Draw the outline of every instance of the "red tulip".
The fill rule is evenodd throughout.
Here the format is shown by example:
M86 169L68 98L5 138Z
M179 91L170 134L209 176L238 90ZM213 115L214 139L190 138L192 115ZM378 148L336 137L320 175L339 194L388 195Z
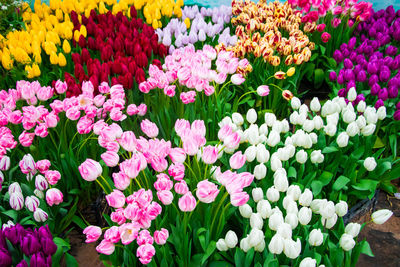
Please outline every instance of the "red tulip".
M148 65L148 61L147 57L145 53L142 52L140 53L136 56L135 55L135 60L138 67L143 68L141 67L146 67Z
M79 40L79 42L78 43L81 48L85 48L86 46L86 40L84 36L82 35L80 35Z
M137 16L137 12L133 4L130 9L130 14L131 18L136 18Z
M157 59L153 59L152 64L157 66L160 70L162 69L162 65L161 61Z
M88 18L83 14L82 13L81 18L82 24L86 26L88 23Z
M78 64L82 64L80 55L77 53L73 53L71 54L72 60L76 66L77 63Z
M145 73L143 69L139 68L136 69L135 78L136 82L139 84L144 81L145 81Z
M70 15L71 21L72 21L74 25L78 25L79 23L78 15L74 10L72 11L71 11Z
M85 48L83 48L81 52L81 56L82 62L86 63L88 60L89 59L91 58L89 51Z

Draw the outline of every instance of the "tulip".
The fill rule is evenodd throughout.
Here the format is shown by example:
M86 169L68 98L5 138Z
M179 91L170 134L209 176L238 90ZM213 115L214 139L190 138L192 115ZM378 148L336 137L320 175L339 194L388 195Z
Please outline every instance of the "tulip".
M345 233L350 235L355 238L356 237L357 237L360 231L361 227L361 225L357 223L349 223L345 228Z
M225 244L226 244L228 248L233 248L237 245L238 241L238 239L235 232L234 232L230 230L229 230L226 235L225 238Z
M191 192L188 192L185 194L179 199L178 204L179 207L182 211L187 212L193 211L196 205L196 200L193 196Z
M300 263L299 267L316 267L317 262L316 260L309 257L307 257L303 259Z
M299 211L298 216L300 224L305 225L306 225L311 221L312 215L312 211L311 209L306 207L302 207Z
M282 253L284 245L284 239L279 234L275 234L271 239L271 240L268 246L269 251L274 254L278 254L278 255Z
M372 221L377 224L382 224L386 222L393 214L393 212L387 209L380 209L382 210L375 211L371 216Z
M342 235L339 241L340 247L345 251L349 251L355 246L355 242L353 238L354 237L346 233Z
M246 159L249 162L255 161L254 160L256 156L257 150L255 146L253 145L254 146L250 146L246 149L244 155L245 153Z
M265 178L267 171L267 170L266 166L262 163L261 163L257 165L256 165L254 169L254 176L257 180L261 180L261 179Z
M246 115L246 120L250 123L252 124L256 122L257 120L257 112L253 109L249 109Z
M257 90L256 89L258 95L262 97L269 95L270 91L269 86L265 85L262 85L258 87Z
M296 242L290 239L284 239L284 253L288 258L293 259L297 258L299 255L301 251L301 245L300 238L299 240L298 238Z
M270 187L269 189L268 187L267 193L266 195L268 200L273 203L278 201L280 197L279 191L274 187Z
M97 162L91 159L86 159L86 161L81 164L78 169L83 179L84 179L88 181L93 181L97 179L102 173L102 169L101 165Z
M210 203L214 201L217 196L219 192L218 187L217 185L207 180L200 181L197 185L196 195L199 200L204 203Z
M263 223L264 223L262 218L260 214L258 213L252 213L250 217L250 224L251 228L253 228L262 229L263 225Z
M335 209L336 213L339 217L342 217L347 214L348 210L348 206L346 202L345 201L341 201L335 205Z
M282 224L284 223L283 217L282 214L278 213L273 213L269 218L268 225L271 230L277 231L278 227Z
M7 156L2 156L0 159L0 170L3 171L7 171L10 167L10 158Z
M154 238L155 242L159 245L161 245L165 244L167 239L168 239L169 235L169 233L167 229L163 228L159 231L155 231L154 234Z
M224 239L223 240L222 238L218 240L216 244L216 248L220 251L227 251L228 249L228 247Z
M311 246L320 246L323 242L323 235L320 229L313 229L310 233L308 241Z
M249 235L249 239L248 241L250 246L254 247L256 246L263 241L264 241L264 232L257 228L252 228Z
M368 170L368 171L372 171L376 168L377 164L374 158L373 157L369 157L365 159L363 164L364 168Z
M111 242L104 239L105 240L102 240L100 244L96 247L96 251L99 253L107 255L111 255L115 250L115 245Z
M46 191L46 202L47 202L49 206L57 205L63 202L63 195L61 191L56 188L51 188Z

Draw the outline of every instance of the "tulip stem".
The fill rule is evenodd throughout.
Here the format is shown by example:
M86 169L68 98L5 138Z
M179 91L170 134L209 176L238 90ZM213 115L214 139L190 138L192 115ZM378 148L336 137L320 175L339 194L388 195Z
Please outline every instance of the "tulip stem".
M232 204L229 202L228 201L227 206L226 204L222 211L220 220L219 221L217 227L217 233L221 232L219 231L221 223L223 220L222 220L227 208Z
M112 188L107 181L101 174L100 176L104 181L107 185L108 188L110 188L110 193L112 190Z
M268 84L274 86L275 87L281 91L283 92L284 90L280 87L274 84Z
M252 93L256 93L258 91L253 90L255 91L251 91L247 92L241 96L238 100L238 104L239 104L241 99L245 96Z
M216 211L218 211L229 194L227 191L223 196L216 209ZM215 220L217 216L214 216L214 217L212 221L210 229L210 230L212 234L213 228L213 226L215 222ZM222 185L221 188L220 192L222 191L223 187Z
M96 179L96 183L97 182L104 192L105 194L107 192L104 187L98 179Z
M222 87L217 93L217 98L219 96L225 87L231 83L233 82L230 81L226 83L222 86Z

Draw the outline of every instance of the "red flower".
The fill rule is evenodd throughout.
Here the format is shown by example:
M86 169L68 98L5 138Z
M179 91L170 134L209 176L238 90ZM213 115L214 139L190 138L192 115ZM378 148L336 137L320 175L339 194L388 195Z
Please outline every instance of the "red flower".
M130 9L130 14L131 18L136 18L137 16L137 12L133 4Z
M138 84L140 84L140 83L145 81L145 73L143 69L139 68L137 68L136 71L135 75L135 79Z
M322 41L325 43L326 43L330 40L331 36L328 32L324 32L321 36Z
M93 37L89 37L88 40L87 44L89 49L93 50L97 50L97 47L95 39Z
M80 35L78 44L80 44L78 45L82 48L86 47L86 40L84 36L82 35Z
M145 53L142 52L140 53L136 56L135 55L135 60L138 67L143 68L141 67L146 67L148 65L148 61L147 57Z
M81 52L81 56L82 62L87 63L88 59L92 58L91 57L89 51L85 48L83 48Z
M137 66L135 62L136 61L131 60L133 61L129 62L128 66L129 72L133 75L135 75L137 67Z
M160 70L162 69L162 65L161 61L157 59L153 59L152 64L157 66Z
M73 53L71 54L72 60L73 61L75 65L80 64L82 64L80 55L77 53Z
M74 10L72 11L71 11L70 16L72 23L73 21L74 26L80 24L79 22L78 15Z

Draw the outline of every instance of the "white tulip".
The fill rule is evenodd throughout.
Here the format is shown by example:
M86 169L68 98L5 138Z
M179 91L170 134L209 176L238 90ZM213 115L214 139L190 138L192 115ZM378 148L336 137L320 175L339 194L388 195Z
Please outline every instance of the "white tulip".
M284 239L284 253L287 257L291 259L295 259L300 255L301 249L301 243L299 238L298 237L296 242L290 239Z
M270 216L268 221L268 225L271 230L277 231L278 227L282 224L284 223L284 221L283 217L281 213L275 213Z
M339 118L339 113L335 112L336 113L331 114L326 117L327 124L332 124L336 126L338 124Z
M270 252L274 254L281 254L283 250L284 244L284 239L279 234L275 234L272 238L268 246L269 253Z
M253 146L249 146L245 151L244 155L246 156L246 160L249 162L255 161L253 160L255 159L257 150L256 151L256 146L252 145Z
M316 199L312 200L312 201L310 205L311 210L315 213L318 214L320 214L321 207L326 203L329 202L325 199Z
M267 143L269 146L274 147L280 142L280 134L276 131L272 130L269 134L268 136Z
M376 124L378 119L378 114L377 116L376 109L373 107L367 107L364 113L364 116L367 122L367 123Z
M252 213L252 215L250 217L250 224L251 228L256 228L261 230L263 226L264 222L261 216L261 214L257 213Z
M257 252L263 252L265 248L265 240L262 240L258 245L254 247L254 250Z
M257 228L252 228L252 230L251 230L248 238L249 238L248 242L251 247L255 247L256 246L261 242L264 240L264 232Z
M363 115L359 115L361 116L358 116L357 121L356 119L357 126L361 129L365 127L366 125L366 120L364 116Z
M337 143L339 147L346 147L348 145L349 137L347 133L345 132L341 132L338 136L336 140Z
M316 267L317 262L316 261L316 260L309 257L307 257L303 259L300 263L299 267Z
M302 104L299 109L299 114L304 114L302 113L306 114L307 117L309 110L307 105L303 104Z
M216 244L216 248L220 251L227 251L228 249L228 247L224 239L220 238L217 242Z
M300 113L298 117L297 118L297 124L302 126L305 122L307 119L307 114L305 113Z
M277 229L277 234L281 235L281 236L286 239L292 237L292 229L290 224L286 223L283 223L279 225Z
M294 146L295 145L290 144L286 144L285 146L285 150L288 155L288 159L293 157L295 155L296 149Z
M269 127L273 127L272 126L276 120L276 117L274 113L265 113L265 122Z
M306 225L311 221L312 215L312 210L310 208L306 207L303 207L299 210L298 215L298 219L301 225Z
M346 110L343 115L343 121L346 123L350 123L354 121L355 121L356 117L356 116L355 112L354 112L350 110Z
M221 128L226 125L230 125L233 124L233 123L230 117L226 116L226 118L225 116L219 124L218 122L219 127Z
M287 177L282 175L277 175L279 176L274 177L274 186L277 190L281 192L285 192L287 190L288 186L288 181Z
M382 106L378 108L377 113L378 119L381 120L385 119L387 114L386 113L386 107L384 106Z
M353 237L350 235L345 233L345 234L342 235L339 241L339 243L341 247L344 251L350 251L355 246L355 242Z
M251 206L247 204L243 204L245 205L239 206L239 211L242 217L246 218L250 218L251 214L253 213L252 210Z
M280 159L279 161L279 159L275 157L271 157L271 169L272 171L276 171L278 169L282 168L282 163Z
M308 241L311 246L320 246L323 242L323 235L320 229L313 229L310 233Z
M256 148L256 154L257 162L262 163L264 163L268 161L270 156L269 152L266 148L264 144L258 144Z
M313 131L314 129L314 121L312 120L308 120L308 119L304 122L303 127L303 129L307 132L309 133Z
M238 241L238 240L237 236L235 232L231 230L229 230L226 235L224 240L228 248L233 248L237 245Z
M294 112L290 114L289 119L290 123L294 125L297 125L298 123L299 113L296 111L294 111Z
M277 122L276 120L272 126L271 130L274 131L279 132L277 133L281 133L282 129L282 124L278 119Z
M249 251L251 248L249 242L249 238L247 237L245 238L243 238L240 242L240 248L245 252Z
M286 211L287 209L287 213L291 213L298 214L298 207L296 202L294 201L290 202L289 202Z
M251 124L249 128L245 130L244 135L249 143L252 145L254 145L258 144L259 139L258 126L255 124Z
M48 218L48 214L40 208L37 208L33 214L33 216L35 220L35 221L40 222L45 222Z
M257 203L257 213L259 213L263 219L264 219L268 218L271 214L271 206L268 200L263 200L265 199L261 200Z
M355 87L351 87L347 95L348 100L351 102L355 101L357 96L357 91L356 93Z
M361 228L361 225L357 223L348 223L350 224L346 225L345 229L345 233L350 235L355 238L356 237L357 237L360 232Z
M316 144L318 141L318 137L316 133L312 132L313 133L308 134L312 142L312 144Z
M361 129L361 134L364 136L369 136L373 134L375 132L376 126L375 124L368 124L368 125Z
M278 201L280 197L280 194L278 190L274 187L270 187L269 189L268 187L267 193L266 195L268 200L273 203Z
M321 150L314 150L311 154L311 162L315 164L316 163L320 164L321 163L324 161L324 157L322 153L321 154Z
M251 124L255 123L257 120L257 114L256 110L252 108L253 109L249 109L246 115L246 120Z
M325 228L330 229L336 224L338 216L337 216L335 212L334 215L332 217L328 218L321 217L321 221Z
M293 200L297 201L299 198L301 194L301 190L299 186L297 185L291 185L288 187L287 194L288 195L290 195L293 199Z
M290 202L294 202L293 198L291 198L293 197L287 194L283 199L282 204L283 208L286 209L287 209L288 205Z
M259 128L259 134L262 135L267 135L269 130L268 129L268 125L266 123L262 124Z
M12 193L16 193L18 192L22 194L22 191L20 186L18 182L16 182L12 183L11 186L10 184L8 188L8 192L11 196Z
M34 212L38 206L39 206L40 202L38 198L34 196L27 196L25 199L25 205L29 211Z
M285 119L281 121L281 131L282 133L286 133L290 130L289 123L287 119Z
M368 171L372 171L376 168L377 164L375 160L375 158L371 157L369 157L365 159L363 164L364 168L368 170Z
M266 166L262 163L261 163L257 165L256 165L254 169L254 176L257 180L261 180L261 179L265 178L267 171L267 170Z
M293 213L288 213L285 218L285 223L287 223L291 225L292 229L295 229L298 225L298 218L297 214Z
M232 114L232 119L233 123L237 125L237 126L241 126L244 122L243 116L239 113L236 112Z
M311 203L313 199L313 196L312 191L310 191L307 187L301 195L300 194L299 200L299 204L302 206L306 207L310 206Z
M253 188L252 190L252 194L253 200L257 203L259 201L263 199L264 194L262 188L258 187L257 188Z
M336 107L332 101L331 100L327 100L322 107L321 112L321 116L324 117L333 113L336 111Z
M326 135L331 136L331 137L335 135L337 130L337 126L333 124L329 124L325 126L324 127L324 131Z
M307 160L308 155L307 154L304 150L301 150L297 152L296 155L296 161L301 164L304 164Z
M372 221L376 224L382 224L386 222L393 214L393 212L387 209L380 209L382 210L375 211L371 216Z
M314 124L314 128L317 130L319 130L323 127L323 123L324 124L322 119L321 117L317 115L317 117L316 115L313 119Z
M360 101L357 106L357 111L361 113L363 113L365 110L366 106L366 102L364 101Z
M315 97L311 100L310 105L310 109L314 112L319 112L321 108L321 105L317 97Z
M322 204L320 210L320 215L325 218L330 218L335 215L336 215L335 210L335 204L331 201L327 201Z
M291 100L291 107L295 110L299 109L301 105L300 99L296 97L293 97Z
M348 210L348 206L347 202L343 201L341 201L335 205L335 209L336 213L339 217L342 217L347 214Z

